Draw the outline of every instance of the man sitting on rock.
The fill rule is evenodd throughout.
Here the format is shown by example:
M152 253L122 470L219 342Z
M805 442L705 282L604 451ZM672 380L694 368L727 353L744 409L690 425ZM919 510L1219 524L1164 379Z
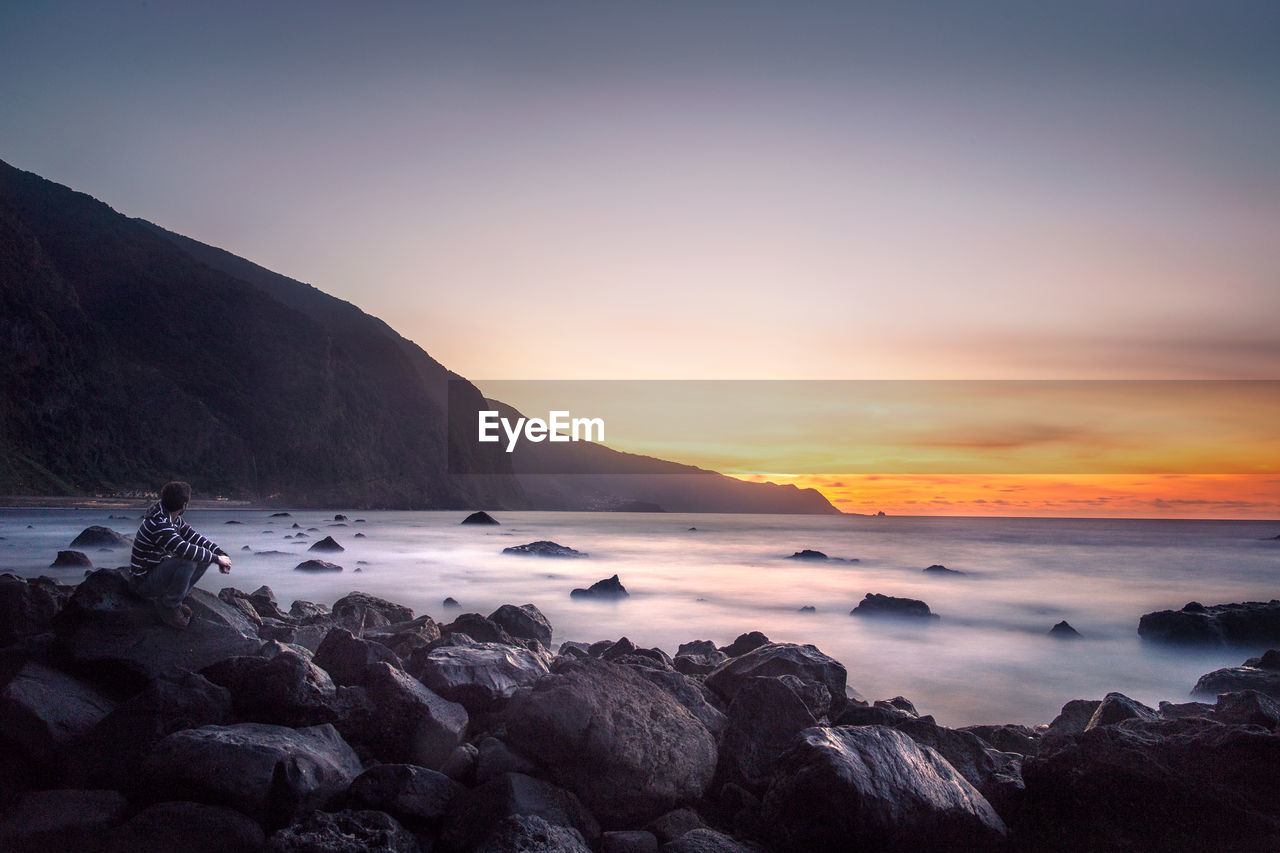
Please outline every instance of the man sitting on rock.
M162 622L176 628L185 628L189 623L192 611L183 602L193 586L197 583L211 563L218 562L220 573L230 573L231 558L212 541L199 534L181 518L190 500L191 486L184 482L170 482L162 488L160 501L150 507L139 528L133 545L130 572L130 587L138 594L154 602Z

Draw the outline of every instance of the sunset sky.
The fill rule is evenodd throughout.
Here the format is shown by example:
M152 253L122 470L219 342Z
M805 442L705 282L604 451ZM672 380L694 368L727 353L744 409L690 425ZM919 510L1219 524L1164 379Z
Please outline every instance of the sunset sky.
M1280 4L1273 2L879 2L479 2L459 3L8 3L0 11L0 159L103 199L113 206L315 285L384 319L454 371L477 380L567 379L1280 379ZM1176 515L1280 517L1280 489L1270 476L1087 480L1085 472L1019 483L1020 509L979 481L808 479L851 511ZM791 473L764 459L747 477Z

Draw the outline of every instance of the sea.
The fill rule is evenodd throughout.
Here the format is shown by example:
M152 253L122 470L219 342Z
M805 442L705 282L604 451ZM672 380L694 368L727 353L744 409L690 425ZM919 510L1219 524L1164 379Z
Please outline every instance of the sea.
M1060 519L539 512L494 512L500 526L460 525L465 512L345 512L347 520L335 520L336 512L231 508L188 511L187 521L232 554L232 573L208 572L198 585L214 593L228 585L248 592L267 584L285 608L297 598L329 605L353 589L390 599L446 623L465 611L487 614L505 603L537 605L554 627L553 643L626 638L674 654L681 643L706 639L723 646L745 631L761 631L773 641L814 645L846 666L851 691L868 701L903 696L944 725L1050 722L1066 701L1118 691L1147 704L1187 701L1199 675L1239 663L1264 648L1172 648L1142 641L1136 632L1140 615L1197 601L1208 604L1280 598L1280 521ZM104 525L130 537L138 527L139 509L2 509L0 513L0 571L77 583L84 570L48 568L58 551L89 525ZM924 600L939 619L922 621L851 617L850 612L868 592ZM570 591L616 574L631 596L615 603L571 599ZM504 547L548 539L588 554L578 559L504 555ZM98 568L128 564L128 548L85 551ZM317 574L294 570L301 561L317 556L343 566L343 572ZM308 553L310 545L330 535L346 550L336 555ZM1083 636L1076 641L1050 637L1050 627L1064 619ZM806 548L834 559L816 562L787 559ZM943 575L922 571L936 563L963 574ZM456 598L461 610L444 609L445 597Z

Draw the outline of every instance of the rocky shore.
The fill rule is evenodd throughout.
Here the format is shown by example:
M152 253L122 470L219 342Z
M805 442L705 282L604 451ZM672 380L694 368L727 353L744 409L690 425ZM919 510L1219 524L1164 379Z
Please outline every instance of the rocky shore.
M1147 707L1119 693L1069 701L1048 724L943 727L904 696L864 703L844 666L812 645L777 643L754 631L723 647L694 637L674 651L640 648L628 639L564 642L552 649L553 628L535 605L505 605L488 615L465 613L446 623L356 591L327 606L299 600L284 609L269 588L192 592L190 628L170 629L129 592L118 570L99 569L77 586L0 574L0 848L9 851L442 851L446 853L790 851L899 850L1272 850L1280 848L1280 653L1274 651L1200 679L1196 700Z

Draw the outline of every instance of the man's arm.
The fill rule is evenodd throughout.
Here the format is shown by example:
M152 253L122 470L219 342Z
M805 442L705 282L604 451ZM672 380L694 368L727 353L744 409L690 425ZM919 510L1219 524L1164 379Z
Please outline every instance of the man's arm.
M189 525L164 524L156 530L156 544L165 553L198 563L216 562L217 556L214 549L195 541L191 541L182 535L181 526L185 527L190 530ZM210 545L214 544L203 539Z
M208 561L218 563L220 572L225 574L230 571L231 561L229 555L212 541L197 532L184 520L180 518L175 523L180 536L187 542L211 553L213 557Z

